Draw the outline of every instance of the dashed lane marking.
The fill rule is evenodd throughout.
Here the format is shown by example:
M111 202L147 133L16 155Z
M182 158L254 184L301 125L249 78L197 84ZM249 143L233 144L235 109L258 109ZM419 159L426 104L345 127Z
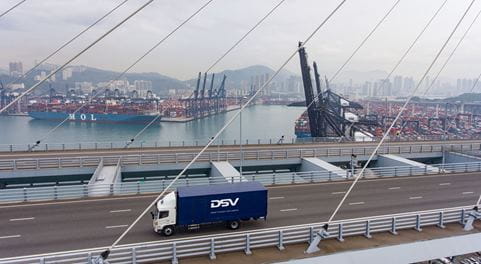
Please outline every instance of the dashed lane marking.
M341 194L345 194L347 192L343 191L338 191L340 192L334 192L330 193L333 195Z
M110 229L115 228L119 228L126 227L129 225L118 225L114 226L107 226L104 228Z
M420 199L424 198L421 196L416 196L412 197L409 197L410 200Z
M451 185L451 183L447 182L445 183L441 183L438 185L443 186Z
M26 218L20 218L10 219L9 221L13 222L14 221L20 221L33 220L36 218L34 217L30 217Z
M474 194L474 192L470 191L466 191L468 192L464 192L462 193L463 195Z
M366 203L363 202L351 202L353 203L349 203L349 205L361 205Z
M402 188L400 187L391 187L387 189L391 190L397 190Z
M271 197L268 199L273 200L283 199L286 197Z
M298 209L296 208L291 208L289 209L282 209L279 211L284 212L295 211Z
M8 236L0 236L0 239L17 238L21 237L21 235L10 235Z
M123 209L119 210L111 210L110 213L118 213L125 212L129 212L132 210L130 209Z

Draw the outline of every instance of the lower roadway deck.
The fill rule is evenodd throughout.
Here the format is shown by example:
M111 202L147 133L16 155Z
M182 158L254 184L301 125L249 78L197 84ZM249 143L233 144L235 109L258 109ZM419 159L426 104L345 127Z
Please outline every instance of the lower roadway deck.
M194 153L198 153L203 146L198 147L167 147L136 149L124 149L102 150L76 150L56 151L12 152L0 152L0 159L13 159L36 158L54 158L63 157L110 156L127 155L150 154ZM248 151L265 150L263 151L276 150L299 149L326 148L353 148L372 147L376 146L379 142L347 142L343 143L335 142L323 142L319 143L300 144L262 145L244 145L243 150ZM385 142L382 146L402 146L437 145L444 145L455 144L459 145L480 144L481 140L450 140L446 141L438 141L392 142ZM218 147L213 145L208 150L225 152L234 151L239 151L239 146L222 146Z

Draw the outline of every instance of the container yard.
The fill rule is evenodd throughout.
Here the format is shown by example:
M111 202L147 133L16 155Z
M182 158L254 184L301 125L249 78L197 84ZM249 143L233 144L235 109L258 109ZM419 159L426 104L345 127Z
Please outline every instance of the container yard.
M409 104L390 132L390 136L394 136L406 138L414 138L427 135L457 137L461 138L468 137L476 137L481 135L481 115L477 114L477 109L481 108L481 104L472 104L467 107L460 104L456 104L441 102L437 103L425 102L418 102ZM351 117L353 124L360 120L369 120L378 125L365 126L363 130L374 137L381 137L394 120L396 115L400 110L404 102L398 101L361 100L362 109L357 109L351 112L345 112L346 118ZM311 133L308 114L306 110L295 122L295 134L299 138L311 137Z

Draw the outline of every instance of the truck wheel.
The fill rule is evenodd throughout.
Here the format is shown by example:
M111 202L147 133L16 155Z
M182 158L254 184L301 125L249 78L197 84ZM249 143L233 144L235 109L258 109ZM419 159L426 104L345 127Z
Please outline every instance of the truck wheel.
M163 228L162 232L164 236L170 236L174 234L174 227L172 226L167 226Z
M239 228L240 226L240 222L238 221L229 221L227 224L228 228L232 230L235 230Z

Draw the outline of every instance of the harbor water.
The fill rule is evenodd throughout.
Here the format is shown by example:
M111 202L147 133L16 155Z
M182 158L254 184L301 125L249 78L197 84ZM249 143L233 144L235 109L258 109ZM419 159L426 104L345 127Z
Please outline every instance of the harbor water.
M289 138L294 137L294 122L306 108L281 106L256 105L245 109L242 115L243 138L252 140L261 139L274 139L284 137ZM117 124L93 123L67 122L50 135L43 143L99 142L107 142L128 141L144 127L140 124ZM184 123L178 123L162 122L147 129L136 141L187 141L197 140L204 141L213 136L237 111L232 111ZM19 116L0 116L0 144L31 144L41 139L60 122L57 121L35 120L29 117ZM239 119L237 118L225 132L221 135L220 139L232 140L239 138Z

